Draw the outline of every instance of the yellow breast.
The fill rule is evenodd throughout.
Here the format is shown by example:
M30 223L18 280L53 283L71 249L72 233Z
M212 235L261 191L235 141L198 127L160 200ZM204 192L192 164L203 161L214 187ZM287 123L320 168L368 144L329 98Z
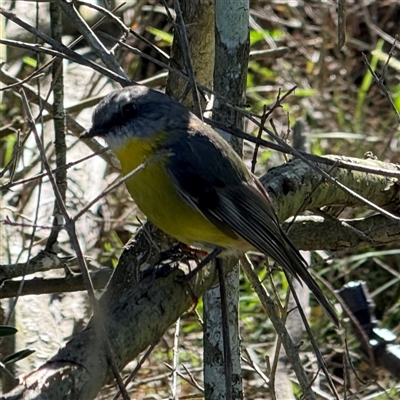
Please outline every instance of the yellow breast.
M233 246L236 241L222 232L199 212L188 204L175 189L171 180L165 168L166 163L174 161L168 155L153 157L157 151L156 146L143 140L129 139L124 146L115 151L120 161L124 176L128 174L144 162L149 161L144 168L126 181L127 188L135 202L148 219L169 235L188 245L194 245L209 244L228 248Z

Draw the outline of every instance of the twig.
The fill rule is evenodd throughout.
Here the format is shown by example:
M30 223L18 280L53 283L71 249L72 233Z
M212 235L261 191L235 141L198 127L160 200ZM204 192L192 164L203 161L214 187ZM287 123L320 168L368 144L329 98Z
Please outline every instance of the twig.
M259 143L263 146L282 153L291 154L300 158L327 165L335 165L339 168L358 171L384 176L400 178L400 172L398 169L380 169L345 161L340 157L334 160L330 158L319 156L301 151L296 151L290 146L286 144L275 143L262 139L257 138L239 129L228 127L221 123L208 118L204 118L204 122L216 128L224 131L237 137L247 140L252 143ZM256 123L257 127L261 125L253 117L251 121ZM264 128L264 131L270 132L268 129Z
M64 58L69 57L73 60L81 64L89 66L89 64L97 65L91 62L61 43L53 39L47 35L23 21L14 14L5 10L4 8L0 8L0 14L4 15L7 18L50 45L55 49L65 54ZM109 70L122 85L126 85L130 83L130 81L122 70L122 74L115 72L122 68L118 64ZM61 0L56 0L68 15L74 20L74 15L67 3ZM92 34L92 38L86 38L90 44L93 39L93 32ZM109 62L113 66L116 62L114 58L113 58L114 62ZM82 23L78 25L82 28Z
M257 139L261 139L263 131L264 126L267 118L267 108L265 104L263 107L263 113L261 117L260 125L257 136ZM255 146L251 163L251 172L254 173L255 171L257 161L258 153L260 146L260 142L257 142Z
M203 393L204 392L204 388L201 387L195 379L193 375L189 369L187 368L185 364L182 364L182 366L188 375L190 379L190 382L189 382L186 380L188 383L192 383L193 386Z
M269 60L282 57L290 51L289 47L282 47L284 46L273 49L272 49L251 50L249 56L249 60L253 61L258 60L262 60L267 59Z
M244 351L248 358L248 359L243 358L245 357L241 357L242 361L243 361L254 369L261 378L265 383L267 386L268 388L270 384L270 380L261 369L258 365L253 359L246 346L243 350Z
M190 54L189 42L188 39L179 0L173 0L174 7L176 14L176 29L179 34L183 55L185 61L185 65L192 91L194 109L194 113L203 121L203 117L200 102L198 90L197 88L193 66Z
M70 218L54 177L52 173L39 136L35 126L34 119L30 110L27 98L23 90L21 90L22 103L26 116L27 121L34 135L37 146L41 155L43 164L48 174L53 191L58 202L59 209L65 220L65 224L72 246L75 251L91 304L93 311L95 320L99 329L103 332L103 338L108 361L118 385L123 395L124 400L129 400L129 397L124 386L120 375L118 369L108 336L105 327L103 318L96 298L94 293L94 289L80 245L76 235L75 226L75 221Z
M39 96L33 87L27 84L23 84L22 87L29 101L39 106L43 109L45 109L48 113L52 114L52 106L46 99L41 96ZM104 153L105 151L104 147L99 144L96 140L91 140L86 143L89 148L95 153L102 154L102 158L106 160L113 168L119 170L119 162L116 157L111 152ZM85 129L73 118L69 115L66 115L66 120L68 129L78 137ZM22 82L11 76L1 69L0 70L0 81L7 84L12 84Z
M7 215L3 221L2 221L4 225L8 226L12 226L22 228L30 228L44 230L50 230L54 227L50 226L40 225L33 223L22 223L11 221ZM34 233L31 235L34 236Z
M337 400L339 400L339 395L334 385L327 366L319 349L319 347L312 332L306 316L302 307L291 279L292 277L285 273L292 295L297 305L297 310L300 315L306 330L308 337L310 340L311 344L316 356L320 367L324 373L327 381L330 388Z
M287 355L296 374L298 380L303 392L303 395L308 399L316 400L316 398L309 384L309 382L299 357L298 351L292 341L276 309L276 306L273 300L270 296L254 271L253 266L246 255L241 258L241 262L242 268L257 294L263 306L272 322L277 333L281 339Z
M61 44L55 46L62 49L57 50L52 49L38 45L23 42L14 40L6 39L0 39L0 44L4 44L4 45L26 49L32 52L48 54L54 57L61 57L61 58L76 62L78 64L86 66L110 78L124 86L130 85L134 83L134 82L130 80L128 81L116 74L112 71L87 59L71 50ZM0 7L0 14L4 14L1 9ZM69 50L66 52L62 51L65 49Z
M177 375L185 381L197 389L202 393L204 393L204 388L199 385L196 381L193 376L190 372L185 365L182 365L186 372L189 376L190 379L189 379L179 371L177 371ZM172 371L173 369L174 368L170 365L166 363L164 363L165 366ZM182 398L181 396L180 399Z
M129 33L130 29L120 20L121 19L117 17L112 13L115 11L123 5L120 5L111 11L95 3L91 3L83 0L74 0L74 3L78 5L82 5L88 7L88 8L92 8L98 11L106 16L121 27L121 28L126 34ZM95 27L99 25L99 23L97 23L93 26ZM93 35L95 34L91 31L92 32L87 31L91 34ZM85 39L87 38L83 35ZM104 18L101 20L104 21ZM106 49L108 53L109 53L107 49Z
M66 152L67 148L66 141L66 129L64 107L64 83L63 58L55 58L52 64L51 73L52 71L52 81L48 94L53 93L53 108L54 146L57 167L66 165ZM62 39L62 11L52 2L50 5L50 20L51 34L52 38L60 42ZM50 252L57 241L59 232L62 225L62 219L56 199L53 206L53 227L46 242L46 250ZM67 188L67 169L60 169L55 174L55 179L64 203L65 203ZM43 109L41 106L40 117Z
M53 57L51 60L46 63L41 67L37 69L31 74L26 78L18 82L16 82L7 86L3 88L0 88L0 91L9 89L27 82L35 78L39 78L43 74L42 70L43 71L47 68L53 63L56 58L57 57ZM78 43L82 40L83 36L82 35L76 39L71 43L67 47L72 49L77 43ZM104 16L92 26L92 29L94 29L102 23L106 18ZM111 11L114 12L123 6L120 4Z
M87 289L81 274L74 274L67 277L57 278L39 278L25 279L22 291L20 288L21 281L7 280L2 283L2 288L0 292L0 299L13 298L19 296L48 294L83 291ZM93 285L96 290L104 289L109 281L114 270L104 268L97 271L91 271L90 275ZM24 275L28 274L30 270L30 265L28 265L27 272L22 274ZM63 268L65 264L59 266L59 268Z
M373 298L379 294L386 291L389 287L399 282L400 280L400 273L399 273L381 260L380 258L376 257L372 257L373 262L374 262L379 266L384 269L395 277L395 278L387 282L370 293L371 297L372 298ZM392 306L396 306L396 302L395 304Z
M166 59L166 60L171 61L170 56L165 52L157 46L155 45L149 40L144 36L130 28L129 31L134 36L142 41L152 49Z
M117 61L113 54L105 48L105 47L85 21L75 9L73 2L68 2L64 0L55 0L72 22L74 25L84 37L97 55L110 70L115 72L118 75L126 80L125 85L131 80L128 77ZM107 12L103 8L102 12ZM107 15L111 14L108 10ZM123 28L128 29L122 24Z
M32 177L23 179L5 184L0 187L0 192L7 191L11 188L16 186L25 184L42 178L48 176L47 172L43 172ZM60 170L68 169L100 154L108 151L108 148L105 148L99 152L95 152L76 161L68 163L64 165L57 168L50 170L53 174ZM0 172L0 178L2 175Z
M126 388L128 384L135 376L137 374L144 363L148 358L154 349L156 345L156 343L153 344L149 346L149 347L136 366L125 381L124 384ZM121 392L119 391L113 398L113 400L117 400L118 399Z
M366 53L362 53L362 58L368 69L370 73L381 90L383 94L388 101L391 108L396 115L398 121L400 124L400 115L387 89L384 84L384 80L387 67L389 64L389 62L393 55L395 46L397 40L397 36L394 42L390 51L386 62L384 65L381 77L378 77L371 67L369 62L365 54Z
M275 140L280 144L289 149L293 154L301 159L309 166L315 171L325 178L330 182L345 192L371 208L376 211L388 218L396 222L400 222L400 218L387 211L371 202L352 190L348 188L344 185L332 177L318 166L314 164L305 157L299 152L295 149L288 145L277 135L271 133ZM273 124L273 121L270 122Z
M180 319L179 317L175 324L174 340L173 351L173 363L172 378L171 387L172 395L171 393L172 400L178 400L177 385L177 373L179 361L179 341L180 323Z
M372 246L376 246L376 244L368 235L354 227L346 221L345 220L341 220L333 215L330 214L323 211L319 209L312 211L315 213L314 214L322 216L325 219L330 220L338 224L344 228L345 229L347 229L355 235L366 242L371 244Z
M232 377L233 373L232 368L231 340L230 339L228 311L227 295L226 290L225 277L221 259L216 257L215 263L218 274L220 295L221 301L221 318L222 330L223 342L224 370L225 383L226 387L225 394L225 400L232 400L233 396L232 389L233 382L232 381Z
M161 158L170 156L169 150L164 152L160 152L152 156L146 160L133 170L124 176L115 183L111 185L106 189L98 195L83 208L78 212L72 220L75 222L91 208L93 204L94 204L98 201L123 183L130 179L132 177L143 169L152 164Z

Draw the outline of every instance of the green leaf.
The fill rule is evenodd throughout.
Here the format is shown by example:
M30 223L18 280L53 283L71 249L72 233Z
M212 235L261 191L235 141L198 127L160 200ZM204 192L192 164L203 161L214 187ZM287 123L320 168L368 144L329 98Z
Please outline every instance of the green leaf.
M377 57L379 61L383 62L384 63L388 62L388 65L399 72L400 70L400 61L392 56L389 60L389 54L386 53L382 51L378 47L375 49L371 52L372 56Z
M312 89L311 88L307 89L300 88L296 88L295 92L294 90L294 95L297 97L312 97L318 95L318 90ZM285 94L284 90L283 92L282 90L282 95Z
M253 45L262 40L265 40L265 37L269 37L274 39L277 40L281 39L284 35L282 31L278 30L251 30L250 33L250 45Z
M13 335L17 333L18 331L17 329L11 326L4 326L0 325L0 337Z
M37 67L37 63L36 59L33 58L28 56L24 56L22 60L24 61L22 62L29 66L33 68L35 68Z
M393 102L397 111L400 112L400 84L397 84L392 90Z
M35 350L29 349L24 349L26 350L22 350L15 353L6 357L3 361L4 364L7 364L14 363L23 359L29 356L35 352Z
M159 29L152 27L147 27L146 30L147 31L159 39L164 41L170 45L172 45L173 39L173 35L169 33L163 31Z
M2 139L5 143L5 147L4 145L5 150L4 157L4 165L7 165L10 161L12 157L14 150L15 144L17 140L16 135L12 134L6 136Z

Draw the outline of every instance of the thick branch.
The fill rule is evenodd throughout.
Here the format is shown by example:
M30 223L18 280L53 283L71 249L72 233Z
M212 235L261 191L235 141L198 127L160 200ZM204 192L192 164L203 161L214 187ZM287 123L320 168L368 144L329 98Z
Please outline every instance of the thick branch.
M134 242L128 246L122 255L117 270L112 279L107 291L103 296L100 303L107 329L119 367L121 368L150 344L157 342L172 323L191 307L196 298L200 297L215 281L214 270L206 269L189 284L177 282L176 278L181 272L177 269L172 273L164 274L163 270L151 273L148 277L136 282L140 265L155 265L143 254L149 254L148 236L142 231ZM14 399L41 393L48 399L64 399L78 398L88 400L93 398L100 389L111 377L104 352L103 340L98 336L102 333L94 329L95 324L91 321L86 329L63 348L55 357L37 370L24 378L19 386L4 398ZM159 238L163 235L159 233Z
M321 250L337 251L347 249L359 249L386 245L400 241L400 224L390 220L380 215L373 215L373 216L361 219L349 220L338 220L316 216L298 216L293 224L287 223L283 224L284 229L289 228L289 236L298 249L311 251Z
M261 181L269 193L275 205L279 218L284 220L303 211L316 209L325 206L339 205L343 207L353 207L363 205L360 201L346 193L333 184L327 182L309 166L301 160L297 159L288 163L272 169L262 177ZM398 210L400 205L399 192L399 186L397 178L333 167L319 163L314 163L321 169L327 172L338 181L368 200L385 209ZM398 172L399 166L392 164L388 164L377 160L367 159L363 160L354 158L335 156L325 156L328 158L339 161L343 160L369 167L388 169Z

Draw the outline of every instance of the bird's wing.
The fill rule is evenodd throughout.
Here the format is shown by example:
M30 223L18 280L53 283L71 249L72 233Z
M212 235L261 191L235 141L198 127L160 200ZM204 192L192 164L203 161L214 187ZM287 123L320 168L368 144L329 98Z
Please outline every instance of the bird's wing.
M167 169L177 188L182 197L225 233L232 237L238 236L250 243L254 248L269 256L282 266L285 272L291 274L305 283L314 294L334 323L339 324L337 315L314 279L309 273L307 264L298 251L292 244L280 227L279 222L267 194L260 183L251 175L236 154L225 148L221 149L217 142L210 141L208 137L192 137L187 141L183 141L178 149L174 149L174 161L167 164Z
M250 175L238 156L229 146L225 147L218 134L211 130L206 134L193 130L184 140L174 142L169 149L174 159L166 163L166 169L183 199L190 205L201 213L222 231L231 237L237 239L238 235L234 231L223 219L211 212L219 204L218 189L237 184L247 179Z
M258 250L268 255L298 278L303 276L297 269L305 269L307 274L306 264L298 252L291 244L282 231L267 194L255 178L251 175L235 152L229 147L222 145L213 130L206 135L193 133L185 140L174 144L172 151L174 159L166 167L180 194L191 206L197 209L219 228L225 232L233 232L245 240Z
M336 313L317 283L310 273L307 264L299 252L293 245L285 234L281 229L267 197L264 196L263 190L259 189L254 186L247 183L242 183L242 185L235 187L228 187L224 189L218 190L219 203L210 213L220 218L232 228L237 234L248 242L257 249L273 259L281 265L289 280L288 272L305 283L317 299L335 325L340 327L340 324Z

